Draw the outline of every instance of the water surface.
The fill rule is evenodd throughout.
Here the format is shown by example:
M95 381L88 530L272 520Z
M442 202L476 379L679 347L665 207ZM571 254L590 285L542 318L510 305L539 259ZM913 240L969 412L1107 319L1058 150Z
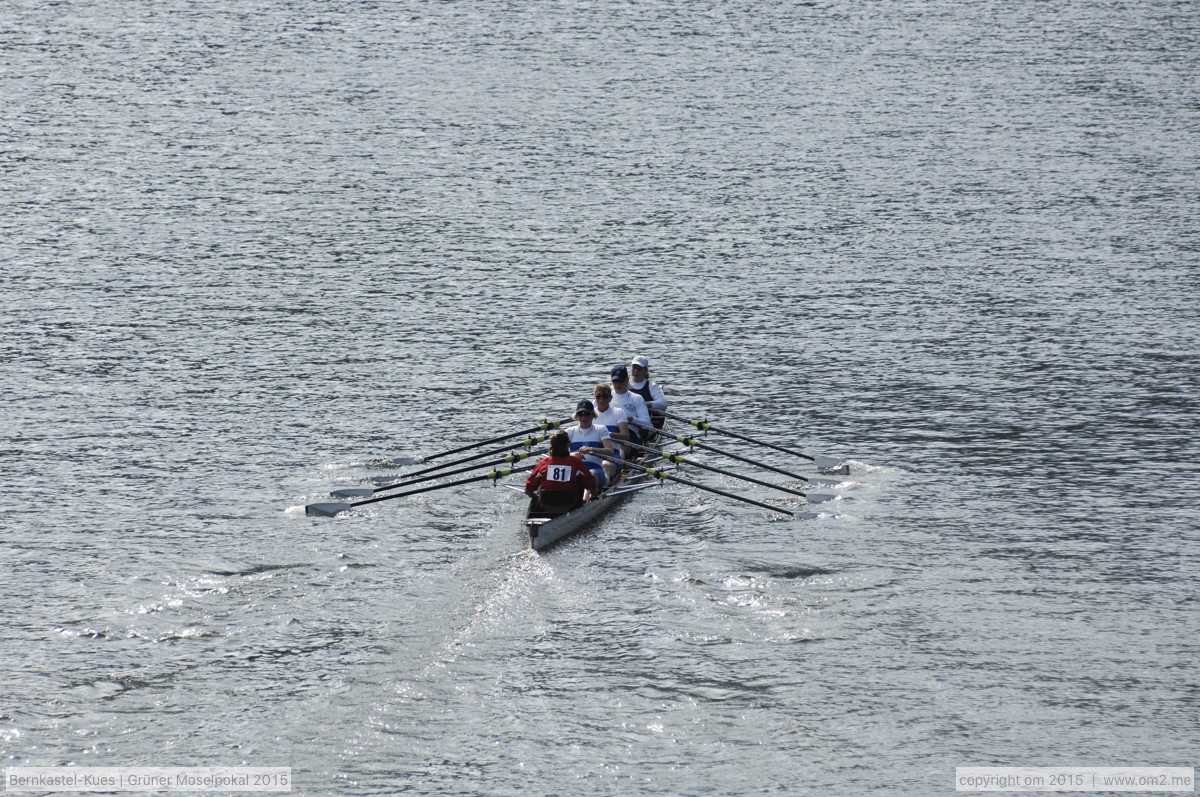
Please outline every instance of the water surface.
M2 323L4 672L0 749L9 765L291 766L302 794L934 794L951 790L955 765L1192 766L1196 747L1197 339L1197 12L1187 3L603 4L478 7L417 2L18 2L0 14L0 263L6 290ZM834 514L798 522L676 485L643 492L591 530L541 557L526 550L519 495L502 488L463 488L385 503L330 521L287 510L388 472L377 460L426 454L566 415L609 367L645 353L683 415L854 463ZM710 441L791 469L805 461L715 437ZM763 501L768 490L692 471L688 476Z

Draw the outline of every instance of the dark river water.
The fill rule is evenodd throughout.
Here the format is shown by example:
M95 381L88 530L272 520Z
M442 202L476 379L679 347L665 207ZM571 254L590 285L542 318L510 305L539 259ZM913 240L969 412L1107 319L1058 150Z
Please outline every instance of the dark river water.
M286 766L309 795L929 795L953 792L957 766L1195 766L1200 730L1197 685L1200 361L1200 5L1169 0L593 3L351 2L347 0L6 0L0 7L0 400L0 565L0 754L5 766ZM567 416L610 367L645 353L680 414L852 465L829 512L796 521L675 483L641 492L589 531L540 556L530 551L514 491L471 485L377 504L338 518L307 518L298 507L392 470L382 465ZM785 507L798 501L721 475L684 469L688 479ZM813 476L805 461L713 434L710 443ZM700 453L698 460L771 479L756 468Z

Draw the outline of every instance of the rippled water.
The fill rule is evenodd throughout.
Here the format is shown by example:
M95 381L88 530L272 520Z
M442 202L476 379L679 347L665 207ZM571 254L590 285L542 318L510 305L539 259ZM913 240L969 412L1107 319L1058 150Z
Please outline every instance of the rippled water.
M0 268L3 272L3 631L0 751L8 764L292 766L303 794L935 794L951 790L955 765L1193 765L1196 742L1198 312L1198 17L1194 3L1142 2L467 5L421 2L15 2L0 8ZM384 503L334 520L288 510L387 471L378 460L428 453L566 415L593 382L634 353L645 353L682 414L855 463L834 514L797 522L675 485L643 492L589 532L539 557L527 550L516 493L470 487ZM712 442L790 469L805 462L714 437ZM763 501L768 491L693 471L688 476Z

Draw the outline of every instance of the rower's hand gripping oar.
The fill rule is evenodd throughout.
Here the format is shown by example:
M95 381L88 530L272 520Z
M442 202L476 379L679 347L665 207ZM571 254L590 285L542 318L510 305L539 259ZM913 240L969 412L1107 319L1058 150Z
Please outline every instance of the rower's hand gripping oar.
M596 456L613 461L624 467L631 467L660 480L666 479L672 481L739 501L793 517L797 516L794 512L704 485L666 473L663 469L650 468L616 457L600 454L594 454Z
M628 441L626 444L643 451L653 451L660 454L667 461L678 464L684 464L724 475L769 488L805 498L809 504L822 503L837 500L839 496L826 494L806 493L771 483L685 458L678 454L670 452L661 452Z
M496 481L500 478L516 473L531 470L536 466L531 465L526 467L495 470L488 473L451 482L439 484L395 494L371 498L351 503L335 502L320 503L305 505L305 515L331 517L358 507L373 503L470 483L488 480Z
M842 460L825 457L817 457L782 447L772 443L752 438L733 432L715 427L706 421L689 419L664 411L663 413L666 417L686 423L702 431L710 431L744 441L769 448L813 462L819 471L833 470L842 465Z
M437 474L428 478L436 478L443 476L454 475L476 467L483 467L519 461L529 455L511 455L517 458L506 458L493 462L477 464L465 469L438 474L435 472L521 447L529 448L548 439L550 435L545 434L537 437L530 437L516 444L502 447L402 475L395 482L374 488L342 488L331 491L332 496L342 498L368 497L384 491L428 480L427 478L416 478L433 473Z

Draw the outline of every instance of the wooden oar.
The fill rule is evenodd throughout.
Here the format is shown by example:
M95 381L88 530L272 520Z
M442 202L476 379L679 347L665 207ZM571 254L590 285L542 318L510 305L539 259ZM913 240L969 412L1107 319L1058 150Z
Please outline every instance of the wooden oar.
M760 502L668 474L663 469L649 468L617 457L601 454L594 455L617 463L623 467L631 467L660 480L666 479L692 487L790 516L795 517L796 513L774 506Z
M776 490L806 498L809 503L821 503L839 499L837 495L806 493L763 481L741 474L688 459L678 454L664 451L660 455L668 461L678 464L684 464L717 473ZM655 450L635 443L626 444L644 451L653 451Z
M825 457L816 457L776 445L768 442L755 439L733 432L715 427L706 421L689 419L666 412L666 417L683 422L703 431L709 431L724 435L769 448L801 458L816 463L818 470L832 470L842 464L842 460Z
M744 457L700 441L692 437L682 436L674 436L660 431L659 435L663 438L671 439L693 448L708 450L726 457L757 466L806 483L810 480L804 476L787 471L750 458ZM630 418L632 423L643 428L649 428L644 424Z
M501 447L403 475L395 482L374 488L342 488L331 491L331 496L343 498L365 497L373 495L379 492L427 480L415 478L490 456L521 447L529 448L548 439L550 435L545 434L537 437L531 437L516 444ZM511 460L507 458L493 463L478 464L471 467L481 467L511 461L519 461L520 458ZM451 473L438 474L444 476L465 471L455 471Z
M426 456L414 461L409 464L420 464L449 455L459 453L483 446L508 440L524 435L540 431L547 431L558 428L572 420L572 417L553 422L546 420L532 428L485 440Z
M460 485L487 480L494 480L516 473L531 470L535 467L531 465L520 468L511 468L492 471L488 473L464 479L385 496L371 498L351 503L335 502L320 503L305 505L305 515L331 517L358 507L381 501L393 499Z

